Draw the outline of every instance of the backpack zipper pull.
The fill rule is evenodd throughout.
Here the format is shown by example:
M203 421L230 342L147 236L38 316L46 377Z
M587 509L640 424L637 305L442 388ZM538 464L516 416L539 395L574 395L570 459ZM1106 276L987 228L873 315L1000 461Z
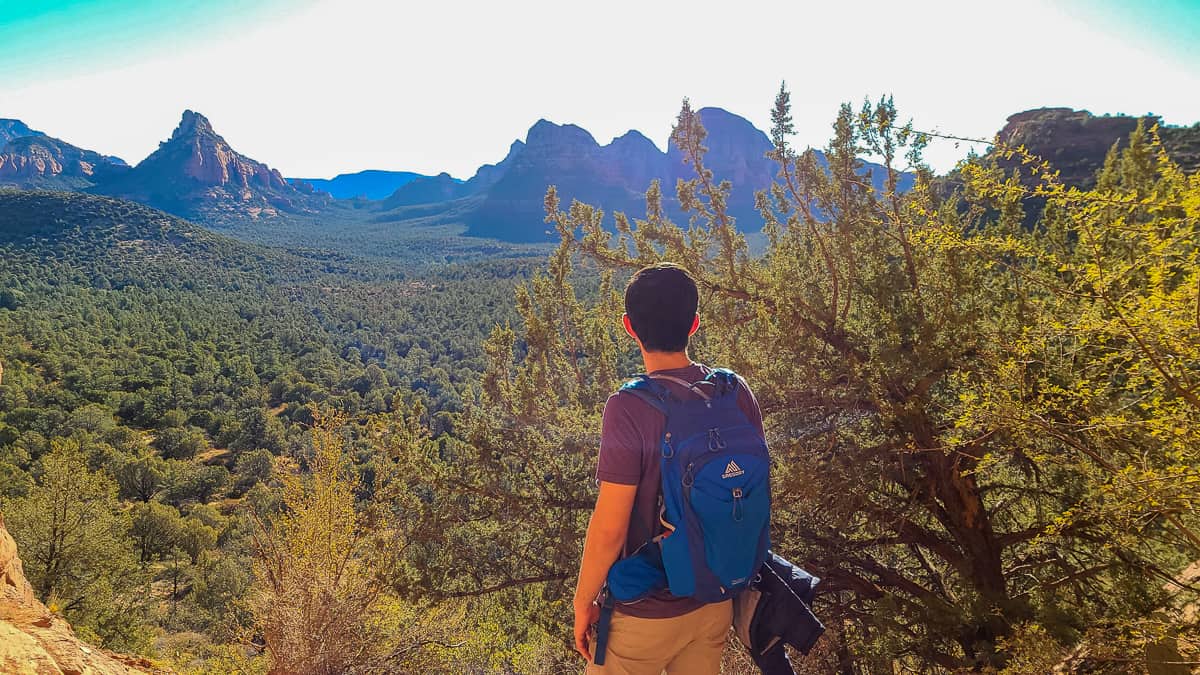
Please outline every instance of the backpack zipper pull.
M743 519L744 513L742 505L742 500L743 492L741 488L735 488L732 490L733 502L733 519L735 522L739 522Z
M694 478L692 474L694 466L694 462L688 464L682 476L682 486L690 488L694 483Z
M671 444L671 432L666 432L663 438L661 451L664 458L671 458L674 454L674 450Z
M709 450L714 452L725 449L727 446L721 437L719 428L715 428L708 429L708 446Z

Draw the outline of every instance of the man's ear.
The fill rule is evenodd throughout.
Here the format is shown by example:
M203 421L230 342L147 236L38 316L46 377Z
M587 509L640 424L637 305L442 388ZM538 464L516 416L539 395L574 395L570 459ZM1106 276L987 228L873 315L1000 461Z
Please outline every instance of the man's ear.
M638 338L632 327L630 320L627 314L622 314L622 323L626 332L629 336L635 340L638 340Z
M695 333L698 330L700 318L698 312L694 318L693 322L688 334L689 337Z

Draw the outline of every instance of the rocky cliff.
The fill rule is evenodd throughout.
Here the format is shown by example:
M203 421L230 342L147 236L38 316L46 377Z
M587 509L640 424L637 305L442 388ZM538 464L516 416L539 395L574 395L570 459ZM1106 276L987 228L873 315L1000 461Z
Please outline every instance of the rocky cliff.
M0 183L33 188L72 188L87 187L98 181L127 169L126 165L121 160L77 147L58 139L43 135L30 135L14 138L0 148Z
M326 194L301 189L288 183L278 171L235 151L213 128L208 119L198 113L189 110L184 112L180 123L168 140L161 143L159 148L131 170L97 185L96 192L138 201L181 216L205 219L273 215L281 211L296 213L314 210L332 199Z
M1162 123L1156 115L1142 118L1121 115L1111 116L1096 116L1085 110L1078 111L1068 108L1040 108L1011 115L997 136L1001 142L1010 145L1023 145L1032 153L1048 161L1052 167L1058 170L1064 183L1083 188L1094 187L1096 173L1103 165L1106 154L1114 144L1124 148L1140 119L1144 119L1147 127ZM1169 156L1187 172L1193 172L1200 168L1200 127L1160 126L1160 137ZM1006 169L1016 168L1020 160L1015 159L998 162Z
M24 188L75 189L92 186L99 179L128 168L123 160L81 148L31 128L18 119L0 119L0 185L11 185Z
M503 175L483 192L484 198L478 208L466 218L469 233L512 241L535 241L548 239L547 231L554 228L544 223L544 196L548 185L554 184L565 209L574 198L610 210L632 210L639 192L633 189L624 169L608 151L611 146L600 146L589 132L575 125L561 125L540 119L529 131L523 149L505 160Z
M15 675L121 675L141 673L165 673L145 659L116 654L87 645L78 639L67 622L52 613L34 597L31 586L25 578L14 540L8 533L0 516L0 672Z

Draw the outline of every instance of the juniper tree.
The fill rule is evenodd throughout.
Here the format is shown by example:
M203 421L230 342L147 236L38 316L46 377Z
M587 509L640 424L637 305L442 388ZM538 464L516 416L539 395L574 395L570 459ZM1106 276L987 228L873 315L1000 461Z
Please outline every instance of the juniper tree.
M761 403L774 456L774 548L825 578L821 614L842 628L845 653L860 669L987 670L1028 663L1022 636L1051 659L1084 642L1102 660L1095 634L1126 649L1154 641L1148 617L1170 608L1162 585L1195 551L1198 410L1195 405L1196 218L1200 215L1200 178L1183 178L1165 157L1135 145L1093 193L1064 188L1045 165L1018 149L999 147L1037 180L1002 175L991 158L974 158L962 169L963 187L946 198L920 156L930 137L901 122L890 99L840 109L824 152L793 150L787 90L781 90L772 117L777 180L757 198L767 244L764 255L751 256L743 231L724 208L732 186L704 167L705 129L685 101L671 138L696 174L674 190L691 223L685 228L666 218L659 184L649 186L644 218L616 214L610 231L600 209L576 202L564 209L552 187L546 197L547 217L562 238L546 269L517 291L520 328L498 327L486 344L489 361L480 396L453 423L459 439L442 438L409 456L413 545L405 585L451 596L538 588L537 619L566 624L566 583L575 572L587 513L592 504L600 409L629 360L614 283L622 274L664 259L685 266L701 286L701 329L692 345L696 358L735 369L752 383ZM589 303L576 297L574 264L602 278ZM1030 229L1024 211L1032 196L1045 202L1044 216ZM883 176L867 176L862 159L881 160ZM1181 629L1179 614L1164 622Z

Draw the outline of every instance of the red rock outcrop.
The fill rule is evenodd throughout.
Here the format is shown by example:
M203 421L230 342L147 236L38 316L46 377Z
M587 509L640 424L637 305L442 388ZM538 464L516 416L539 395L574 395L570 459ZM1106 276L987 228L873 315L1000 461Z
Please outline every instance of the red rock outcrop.
M89 185L96 179L98 173L117 172L127 169L119 160L77 147L58 139L42 135L22 137L10 141L0 149L0 183L11 184L26 187L81 187Z
M1148 128L1162 122L1159 117L1151 115L1143 118L1120 115L1110 116L1096 116L1085 110L1079 111L1068 108L1042 108L1020 112L1010 116L998 135L1000 141L1011 146L1023 145L1032 153L1048 161L1053 168L1059 171L1061 180L1067 184L1088 189L1095 186L1095 174L1102 166L1109 150L1115 143L1123 148L1128 145L1129 136L1141 119ZM1186 127L1160 126L1159 133L1168 154L1188 174L1200 169L1200 126ZM1020 158L998 161L1001 167L1011 170L1019 166Z
M330 199L327 194L301 190L288 183L278 171L235 151L203 115L189 110L183 113L180 123L169 139L161 143L158 149L132 169L98 183L97 192L141 202L187 218L215 219L277 214L282 211L294 213L311 212L328 203Z
M212 187L230 187L244 199L249 199L251 195L243 194L252 189L289 190L289 186L279 172L235 152L222 137L216 134L208 120L198 113L189 110L184 112L181 123L167 143L174 143L180 160L179 167L185 175L200 184Z

